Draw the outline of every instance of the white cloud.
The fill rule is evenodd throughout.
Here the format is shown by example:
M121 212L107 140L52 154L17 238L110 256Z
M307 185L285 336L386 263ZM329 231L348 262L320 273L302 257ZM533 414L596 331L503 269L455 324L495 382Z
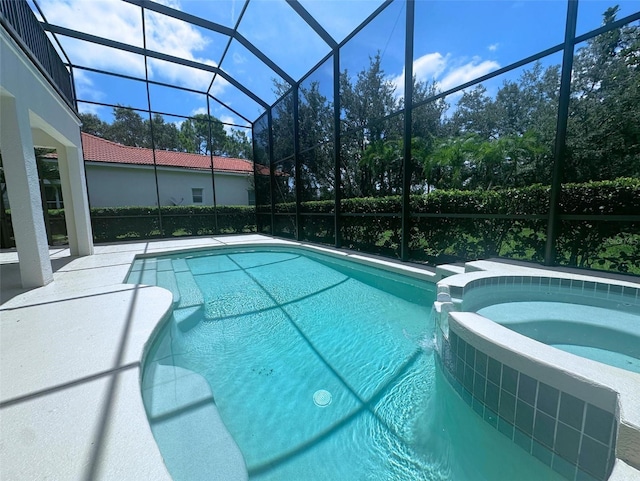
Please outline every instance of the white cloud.
M142 26L140 9L124 2L113 0L99 0L90 2L81 0L42 0L41 5L48 21L51 23L136 46L142 48ZM68 38L62 36L58 36L67 54L73 63L90 67L138 76L144 76L144 63L141 57L130 53Z
M449 56L443 56L439 51L421 56L413 62L413 72L415 77L420 81L425 81L432 80L439 77L445 69ZM403 68L403 72L399 75L391 80L391 81L396 88L396 94L399 98L404 95L404 84L405 72Z
M139 8L118 0L44 0L40 3L47 18L50 23L89 33L94 35L111 39L137 46L142 47L142 22Z
M490 72L499 68L500 66L497 62L488 60L481 61L479 58L475 58L464 64L448 70L442 79L438 79L437 83L440 90L444 91L462 84L482 76Z
M209 43L209 40L201 34L201 32L189 24L165 15L150 11L145 13L146 32L147 48L178 57L194 60L194 52L199 52L204 51Z
M489 51L494 52L498 50L499 44L500 43L496 43L492 44L487 47Z
M83 70L78 69L74 69L73 75L74 75L75 84L78 98L85 100L100 102L104 100L105 93L95 88L93 80L90 78L90 74Z
M153 58L149 58L149 77L152 79L201 91L206 91L210 84L214 74L213 72L202 70ZM209 65L216 66L214 62L191 59Z
M414 75L418 81L426 82L435 81L437 86L441 91L445 91L486 74L500 67L497 62L489 60L485 60L475 57L470 61L463 63L459 61L454 63L451 59L451 54L444 55L439 52L432 52L424 55L415 60L413 64ZM389 80L396 88L396 96L400 97L404 95L404 81L405 73L403 68L403 73Z
M80 113L98 115L96 116L101 117L101 113L103 113L105 108L94 104L80 103L78 105L78 109Z
M42 0L42 6L49 22L98 36L139 47L143 47L141 8L119 0ZM145 18L147 48L181 58L217 67L216 62L205 57L210 40L198 29L186 23L154 12L146 11ZM144 58L138 55L71 39L60 37L66 52L74 64L145 78ZM214 73L151 59L149 63L150 77L162 81L200 90L207 90ZM174 8L180 8L178 0L163 0L159 2ZM224 81L217 84L218 95L228 83Z
M246 57L237 52L234 52L232 56L232 59L235 64L241 64L246 63L247 60Z
M231 116L227 115L222 115L218 117L221 122L226 123L230 123L235 124L236 122L235 118ZM230 134L233 129L233 127L229 125L224 125L223 127L226 133Z
M200 114L207 114L208 112L206 107L199 107L199 108L192 110L190 114L192 116Z

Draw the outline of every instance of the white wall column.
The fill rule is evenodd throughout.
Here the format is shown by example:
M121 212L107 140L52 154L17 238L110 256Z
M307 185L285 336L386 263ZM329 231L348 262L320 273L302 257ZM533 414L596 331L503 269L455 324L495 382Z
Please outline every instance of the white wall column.
M53 280L53 276L49 253L47 236L44 222L41 195L28 109L17 99L8 95L0 95L0 144L7 189L23 287L37 287L45 285Z
M58 163L65 210L65 216L71 256L72 255L84 256L93 254L93 241L89 210L84 164L81 148L77 147L58 144L56 147L58 156ZM77 144L80 146L80 136L78 131Z

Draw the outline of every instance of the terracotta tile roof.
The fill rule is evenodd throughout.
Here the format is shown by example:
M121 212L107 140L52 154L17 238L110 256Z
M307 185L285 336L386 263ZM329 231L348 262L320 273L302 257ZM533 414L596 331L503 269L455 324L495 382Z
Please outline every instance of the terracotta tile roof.
M82 132L82 139L83 154L86 161L124 164L147 165L153 165L152 149L126 146ZM156 163L160 166L178 167L192 169L200 169L211 170L210 157L206 155L160 150L156 150ZM253 173L253 163L247 160L214 156L214 171L237 173Z

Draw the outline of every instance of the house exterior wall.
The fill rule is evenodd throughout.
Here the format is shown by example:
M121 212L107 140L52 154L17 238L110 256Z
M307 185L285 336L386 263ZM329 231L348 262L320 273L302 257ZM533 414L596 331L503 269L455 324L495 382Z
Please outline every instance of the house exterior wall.
M144 166L104 164L85 162L90 203L91 207L153 206L157 205L157 197L154 171L152 167ZM193 203L192 188L203 189L203 205L213 205L213 190L210 172L175 168L158 168L158 187L161 206L180 205L201 205ZM215 173L216 205L248 205L248 191L252 189L251 176L244 174Z
M93 239L90 221L84 169L81 151L80 121L76 114L61 98L12 37L0 27L0 137L2 148L4 172L7 186L8 199L12 208L12 221L19 261L22 283L25 288L45 285L53 280L41 200L40 188L34 150L36 146L51 147L57 150L59 156L60 178L67 208L65 219L71 255L91 255L93 251Z

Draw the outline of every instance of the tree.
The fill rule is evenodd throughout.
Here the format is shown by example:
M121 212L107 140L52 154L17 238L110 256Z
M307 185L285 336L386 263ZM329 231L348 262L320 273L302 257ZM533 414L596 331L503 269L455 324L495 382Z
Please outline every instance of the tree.
M590 180L606 180L624 176L629 177L640 177L640 78L640 27L631 24L591 38L575 55L564 177L564 182L580 182ZM606 10L603 15L603 24L608 25L615 21L620 8L616 6Z
M302 154L301 177L303 197L305 201L312 200L329 199L335 197L335 167L333 151L333 103L320 93L320 84L316 81L299 86L299 143Z
M246 133L237 129L232 129L225 136L222 155L229 157L248 159L252 159L252 145Z
M114 120L107 130L107 139L129 146L151 148L151 142L149 125L136 111L126 107L119 106L114 108Z
M465 91L458 102L457 107L448 126L452 135L476 134L484 139L494 138L497 133L496 118L495 111L492 100L487 94L486 89L481 83L472 89Z
M223 155L226 136L222 122L216 118L207 114L197 114L182 123L179 136L178 135L180 145L183 151L205 155L212 153L215 155Z
M388 157L371 156L363 161L363 156L369 145L381 142L392 142L402 138L402 126L401 115L391 119L382 120L388 115L398 110L399 104L395 95L395 86L387 78L381 66L381 58L379 52L374 58L370 57L369 67L356 74L355 83L352 83L346 70L342 73L340 79L343 138L342 153L342 181L345 197L374 196L380 193L377 183L384 168L372 168L371 160L377 159L381 160ZM400 175L399 171L393 172L387 170L387 175Z
M104 138L106 138L108 134L109 124L101 120L97 115L93 114L83 113L79 113L79 117L82 123L81 130L89 134Z
M179 133L178 129L174 123L166 123L163 116L155 114L152 121L153 133L153 144L156 149L169 150L180 150Z
M430 162L434 158L429 154L433 153L437 139L445 136L443 116L449 106L444 99L439 99L415 107L412 111L412 163L413 167L412 178L412 188L415 193L430 192L433 185L432 181L435 174L434 165ZM414 76L413 95L413 103L418 103L432 97L439 92L435 82L420 82Z
M174 123L166 122L163 116L155 113L151 123L130 107L118 106L113 109L114 120L112 124L103 121L94 114L79 114L83 123L82 131L128 146L151 148L151 126L153 126L153 146L157 149L178 151L209 155L231 156L245 158L251 158L252 154L251 143L244 132L233 129L227 134L221 121L214 117L206 114L197 114L185 120L179 127Z
M436 144L432 152L423 159L423 168L427 173L430 184L440 189L462 189L467 185L471 172L472 159L481 142L480 137L476 134L471 133L463 136L450 137L442 140Z

